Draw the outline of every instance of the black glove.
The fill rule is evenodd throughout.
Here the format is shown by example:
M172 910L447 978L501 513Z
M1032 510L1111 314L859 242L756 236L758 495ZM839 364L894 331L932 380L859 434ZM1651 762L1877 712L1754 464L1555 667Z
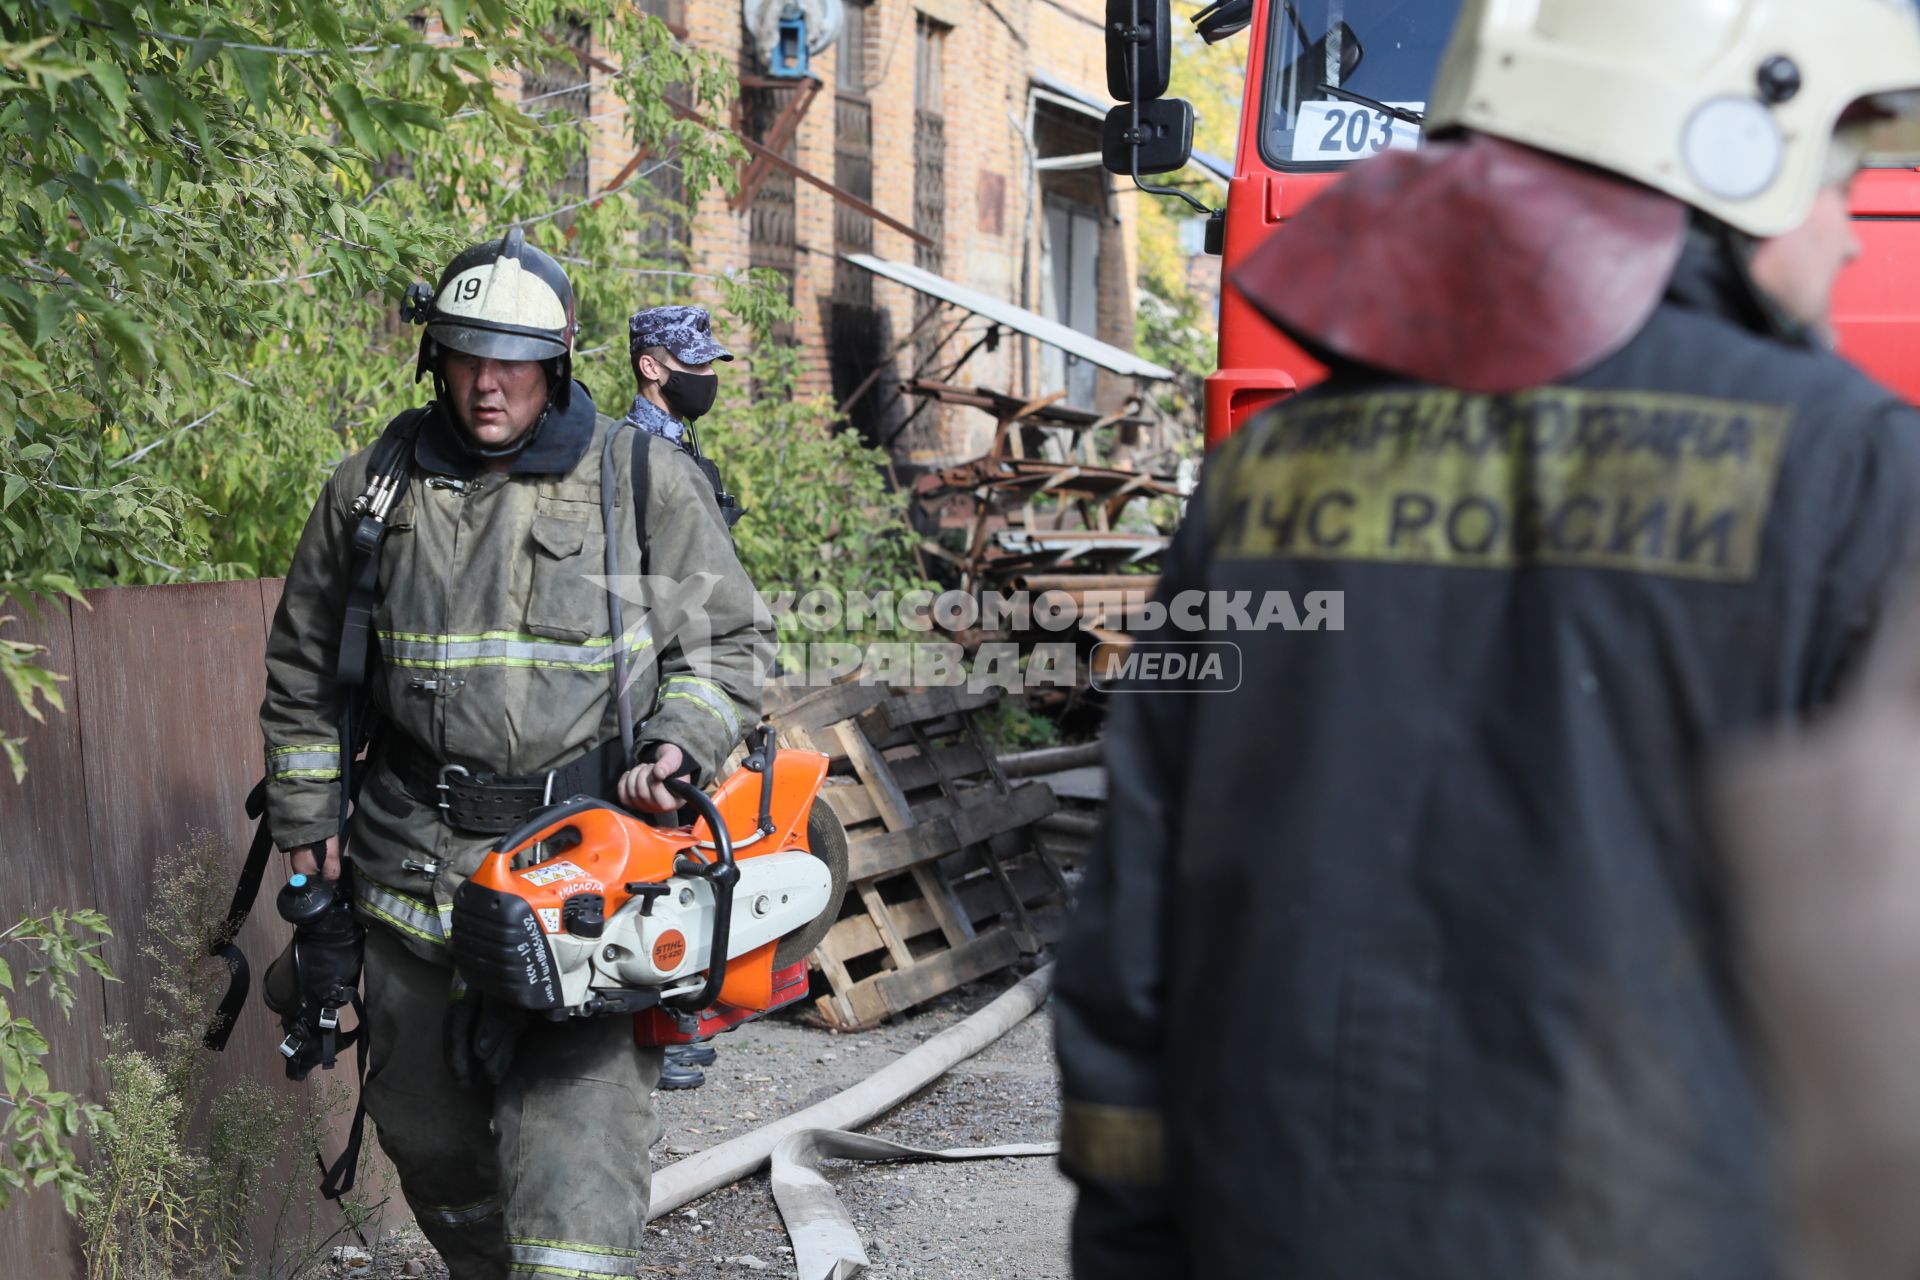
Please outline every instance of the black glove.
M449 1070L460 1085L471 1086L483 1078L498 1086L510 1068L527 1016L525 1011L473 991L457 974L454 980L445 1021L445 1052Z

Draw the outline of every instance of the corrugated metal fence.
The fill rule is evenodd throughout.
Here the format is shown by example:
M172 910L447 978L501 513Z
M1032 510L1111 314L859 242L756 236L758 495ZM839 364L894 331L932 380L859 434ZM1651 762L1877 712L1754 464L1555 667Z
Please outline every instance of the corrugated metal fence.
M29 773L22 786L0 771L0 928L55 907L93 906L107 915L117 934L104 951L122 982L110 985L86 975L70 1021L37 993L16 1001L16 1011L34 1022L50 1041L49 1069L56 1086L104 1098L106 1028L127 1026L136 1045L151 1047L159 1030L146 1008L156 966L140 954L155 862L203 829L227 841L236 875L252 833L243 802L263 766L257 711L264 684L264 644L281 583L268 580L93 591L86 595L91 608L55 606L40 620L23 619L7 626L6 637L46 645L45 666L65 676L66 712L37 725L24 717L11 695L0 690L0 732L26 735ZM258 999L258 976L284 943L286 927L271 908L277 868L239 942L253 963L256 985L226 1052L214 1068L214 1088L249 1077L289 1090L275 1046L277 1028ZM36 1276L80 1275L78 1235L50 1192L19 1198L0 1218L0 1259L29 1260Z

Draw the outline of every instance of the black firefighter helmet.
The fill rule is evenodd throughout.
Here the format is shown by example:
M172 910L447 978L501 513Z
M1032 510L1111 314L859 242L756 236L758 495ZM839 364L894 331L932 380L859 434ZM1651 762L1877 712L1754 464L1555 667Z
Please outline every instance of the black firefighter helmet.
M427 326L420 345L415 382L432 372L437 392L443 395L442 359L447 350L501 361L540 361L546 365L551 405L564 410L570 401L572 345L575 328L575 298L566 272L552 256L525 241L524 230L516 225L501 238L476 245L455 256L430 294L422 283L408 289L406 316Z

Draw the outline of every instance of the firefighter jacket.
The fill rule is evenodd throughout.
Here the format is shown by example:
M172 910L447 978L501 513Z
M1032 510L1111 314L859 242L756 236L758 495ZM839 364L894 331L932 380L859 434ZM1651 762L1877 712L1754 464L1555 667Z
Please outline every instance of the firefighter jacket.
M738 562L707 482L684 451L596 414L584 388L575 386L569 411L555 410L506 474L489 474L460 447L454 428L433 409L421 424L406 492L393 509L380 566L368 695L384 722L359 799L350 844L361 908L425 950L442 947L453 891L484 855L489 840L442 823L430 788L402 780L447 764L506 777L538 776L617 736L608 591L604 586L606 538L615 538L622 576L642 573L640 527L634 519L631 470L636 438L649 449L644 570L651 584L695 625L656 627L627 586L626 616L637 744L669 741L687 753L699 781L709 781L759 711L761 681L772 656L771 616ZM334 671L349 573L350 508L365 486L370 449L342 464L315 505L294 557L268 642L268 686L261 717L267 748L269 828L282 849L317 842L338 830L339 766ZM613 529L603 529L600 480L604 450L611 455L618 492Z
M1758 311L1726 252L1695 236L1653 316L1618 352L1556 384L1500 396L1463 393L1351 366L1247 426L1212 457L1170 553L1158 598L1175 606L1151 641L1232 645L1216 680L1179 693L1140 680L1110 700L1107 816L1060 956L1056 1008L1065 1104L1063 1163L1083 1189L1074 1238L1079 1276L1273 1276L1296 1280L1517 1280L1611 1276L1650 1280L1763 1280L1784 1271L1761 1072L1732 967L1727 898L1694 789L1706 752L1736 734L1806 712L1831 698L1906 562L1920 490L1917 414L1835 356L1783 340Z

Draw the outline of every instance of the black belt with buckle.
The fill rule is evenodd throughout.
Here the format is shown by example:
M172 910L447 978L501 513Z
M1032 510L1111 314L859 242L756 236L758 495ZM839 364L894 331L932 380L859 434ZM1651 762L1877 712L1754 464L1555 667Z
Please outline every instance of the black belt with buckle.
M435 804L447 825L471 833L496 835L515 830L540 809L580 794L605 799L613 796L625 763L618 738L602 743L574 761L546 773L519 777L505 777L455 764L444 764L424 755L392 753L387 761L406 790L417 800Z

